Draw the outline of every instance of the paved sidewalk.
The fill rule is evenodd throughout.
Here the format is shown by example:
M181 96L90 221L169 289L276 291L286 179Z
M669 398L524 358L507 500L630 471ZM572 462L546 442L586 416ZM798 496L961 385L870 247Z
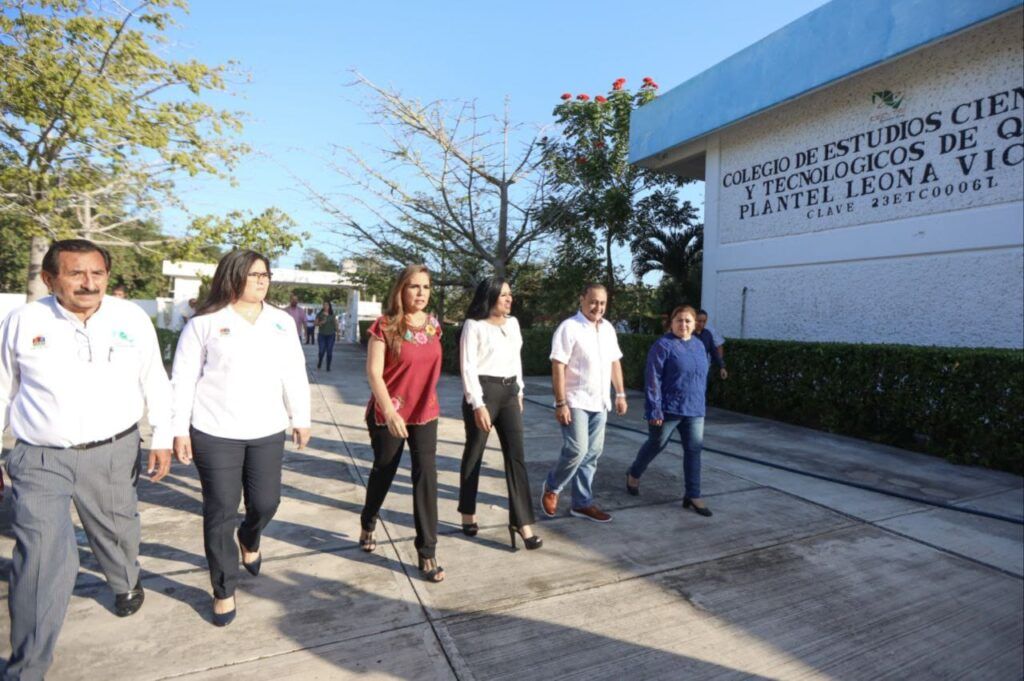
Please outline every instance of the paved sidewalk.
M372 458L362 416L368 393L360 347L339 346L332 373L313 370L313 441L305 452L286 451L282 506L265 534L263 571L257 579L242 573L236 622L221 630L210 624L210 591L202 545L200 489L194 468L175 465L165 484L140 483L145 607L125 621L112 615L113 596L103 583L83 534L79 534L81 570L49 679L536 679L1020 679L1024 674L1024 527L1020 524L951 510L911 498L1017 518L1024 516L1021 477L950 465L935 458L717 410L707 422L702 488L714 515L709 519L681 509L681 457L676 444L655 461L643 479L641 497L626 495L623 473L643 439L642 403L634 394L627 417L612 417L597 477L597 499L615 518L608 526L570 517L564 499L560 514L535 526L546 542L541 551L509 550L504 474L495 436L486 455L479 497L480 536L463 537L456 508L463 433L458 378L443 376L438 453L441 535L437 553L448 579L439 585L422 581L416 568L407 457L391 491L378 529L379 549L369 556L358 549L358 515ZM561 444L545 379L528 380L526 413L528 470L535 495ZM9 499L0 518L0 596L6 596L10 552ZM738 455L821 476L812 477L730 456ZM821 478L846 480L901 496L863 490ZM9 621L0 615L0 640L6 657Z

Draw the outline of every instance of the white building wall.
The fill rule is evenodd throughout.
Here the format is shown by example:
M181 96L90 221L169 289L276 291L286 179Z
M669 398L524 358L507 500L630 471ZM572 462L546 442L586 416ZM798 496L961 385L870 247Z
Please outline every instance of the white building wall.
M960 346L1024 347L1024 116L1024 99L1013 90L1024 87L1024 32L1017 12L742 122L706 139L706 221L704 303L721 332L733 337ZM900 140L836 157L837 141L865 144L863 133L892 126ZM907 152L907 160L892 167L852 170L837 179L841 162L881 151L873 160L888 163ZM777 183L801 169L810 173L779 193ZM871 96L889 90L896 109ZM903 184L884 191L879 187L891 180Z

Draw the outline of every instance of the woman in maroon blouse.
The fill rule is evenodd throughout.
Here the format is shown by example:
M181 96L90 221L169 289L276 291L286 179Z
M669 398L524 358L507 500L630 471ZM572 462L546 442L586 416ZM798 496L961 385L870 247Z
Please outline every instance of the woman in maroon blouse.
M360 547L369 553L377 547L373 536L378 514L397 470L405 442L410 444L416 543L421 572L428 581L439 582L444 579L444 570L437 563L435 556L437 537L437 479L435 462L439 408L436 389L441 367L440 323L425 311L430 295L430 275L425 265L407 266L391 290L385 313L371 326L367 362L367 375L372 394L365 414L375 460L367 486L366 500L361 516Z

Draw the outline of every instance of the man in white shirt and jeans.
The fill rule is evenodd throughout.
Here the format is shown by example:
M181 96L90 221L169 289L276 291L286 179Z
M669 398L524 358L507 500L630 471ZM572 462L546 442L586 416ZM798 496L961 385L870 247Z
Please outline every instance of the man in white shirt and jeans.
M614 406L619 416L626 413L627 405L620 359L622 355L613 325L604 319L607 303L607 291L602 284L588 284L581 295L579 313L558 325L552 340L551 358L556 421L562 426L563 444L559 460L549 473L543 486L541 502L542 509L549 518L557 512L558 496L567 484L572 483L572 498L571 515L599 522L611 522L611 516L598 508L594 502L592 487L598 459L603 449L607 413L612 407L609 391L610 382L616 391Z
M105 296L110 270L110 254L88 241L75 239L55 242L44 256L42 278L53 294L14 310L0 324L0 432L9 425L17 441L6 462L13 487L12 528L16 539L10 576L11 654L3 679L42 679L50 664L78 571L78 548L68 506L74 503L93 552L115 595L115 615L133 615L142 605L144 594L139 576L140 522L135 488L139 471L140 436L137 425L147 407L153 432L148 469L154 482L169 471L171 452L171 386L163 366L153 324L142 309L130 301Z

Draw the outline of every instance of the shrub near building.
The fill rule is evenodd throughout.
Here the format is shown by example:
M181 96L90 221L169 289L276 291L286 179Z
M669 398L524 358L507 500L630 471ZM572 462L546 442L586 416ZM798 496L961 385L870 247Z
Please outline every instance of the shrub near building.
M731 339L726 343L729 381L713 381L708 399L713 406L940 456L954 463L978 465L1024 475L1024 352L1017 350L952 348ZM623 369L627 386L642 390L645 355L658 336L619 334ZM552 328L524 329L523 366L526 375L550 375L549 353ZM450 326L444 338L444 370L458 374L458 328Z

